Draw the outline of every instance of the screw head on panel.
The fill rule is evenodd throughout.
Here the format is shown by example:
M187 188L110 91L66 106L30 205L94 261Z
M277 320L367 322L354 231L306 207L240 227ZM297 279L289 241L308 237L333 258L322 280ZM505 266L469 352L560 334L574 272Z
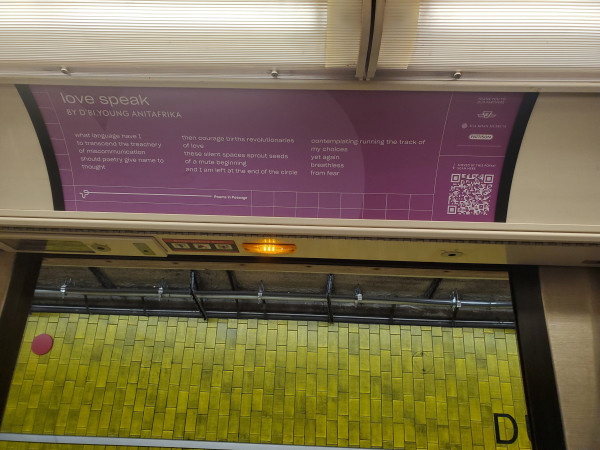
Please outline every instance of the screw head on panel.
M463 252L457 250L453 250L451 251L443 251L441 255L444 257L451 258L459 257L463 256Z

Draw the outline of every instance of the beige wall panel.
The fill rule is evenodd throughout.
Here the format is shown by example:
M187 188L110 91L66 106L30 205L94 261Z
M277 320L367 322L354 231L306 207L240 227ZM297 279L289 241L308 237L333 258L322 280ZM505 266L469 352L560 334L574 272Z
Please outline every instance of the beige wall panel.
M543 300L556 378L567 445L570 450L600 449L600 269L592 269L541 267L540 274Z
M507 218L507 223L572 224L600 224L600 94L560 94L546 93L539 96L529 122L520 151L513 180Z
M11 85L0 85L0 212L5 209L53 210L53 206L48 176L42 152L35 131L25 107L15 87Z

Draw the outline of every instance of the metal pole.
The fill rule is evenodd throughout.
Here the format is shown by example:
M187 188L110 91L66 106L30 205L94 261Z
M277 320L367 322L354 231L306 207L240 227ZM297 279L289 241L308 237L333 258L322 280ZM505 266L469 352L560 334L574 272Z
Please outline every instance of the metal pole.
M156 296L156 291L148 290L122 290L118 289L110 290L95 290L89 289L67 288L64 296L68 297L74 295L85 295L99 297L149 297ZM451 307L453 303L451 299L395 298L363 297L360 303L382 304L408 304ZM257 293L248 291L203 291L195 290L196 296L206 299L239 300L257 301ZM272 293L262 292L262 301L309 301L322 302L324 298L317 295L309 294ZM504 308L512 308L512 302L493 302L470 300L461 300L462 306L474 306ZM162 300L175 299L186 299L190 296L189 292L181 290L163 291ZM35 289L35 297L60 297L60 291L49 289ZM340 296L331 294L329 297L332 303L354 303L356 300L355 296Z

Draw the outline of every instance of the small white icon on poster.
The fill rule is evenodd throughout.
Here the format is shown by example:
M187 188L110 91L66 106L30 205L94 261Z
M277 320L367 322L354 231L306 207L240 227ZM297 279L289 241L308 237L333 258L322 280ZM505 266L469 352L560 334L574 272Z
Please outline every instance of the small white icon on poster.
M477 116L478 118L489 119L495 118L497 115L492 111L482 111L481 113L477 114Z

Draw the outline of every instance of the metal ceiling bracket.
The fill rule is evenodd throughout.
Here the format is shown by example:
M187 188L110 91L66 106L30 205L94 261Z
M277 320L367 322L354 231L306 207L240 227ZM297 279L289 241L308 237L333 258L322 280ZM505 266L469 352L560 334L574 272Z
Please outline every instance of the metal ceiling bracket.
M158 300L161 301L162 299L162 297L167 287L167 284L165 279L161 279L160 283L157 287Z
M457 289L454 289L452 293L452 310L457 312L462 306L459 298L459 294Z
M72 280L71 278L67 278L63 283L60 288L60 292L63 300L66 296L67 292L67 287L72 284Z
M354 301L355 306L358 306L358 302L359 303L362 301L363 297L361 288L357 285L355 288L355 303Z
M190 274L190 294L196 305L204 320L208 320L208 317L202 300L199 300L195 292L197 285L197 281L195 271L191 269Z
M457 316L457 315L462 306L461 302L459 298L459 294L457 289L454 289L452 293L452 322L454 326Z
M331 297L333 289L333 283L334 275L329 273L328 277L326 289L327 293L326 296L328 312L328 321L331 323L335 322L334 321L333 314L332 310Z
M89 271L93 274L97 281L101 284L103 288L112 289L117 287L107 275L101 268L93 267L88 267Z
M440 284L442 280L441 278L436 278L431 281L431 282L428 288L424 294L424 298L428 299L432 299Z
M236 277L235 272L232 270L226 270L227 275L229 280L232 291L236 291L239 290L239 284ZM240 310L239 299L235 298L236 307L236 311L239 319Z
M264 285L262 281L260 281L259 286L258 295L257 293L258 303L260 304L264 304L265 302L263 295L265 290Z

